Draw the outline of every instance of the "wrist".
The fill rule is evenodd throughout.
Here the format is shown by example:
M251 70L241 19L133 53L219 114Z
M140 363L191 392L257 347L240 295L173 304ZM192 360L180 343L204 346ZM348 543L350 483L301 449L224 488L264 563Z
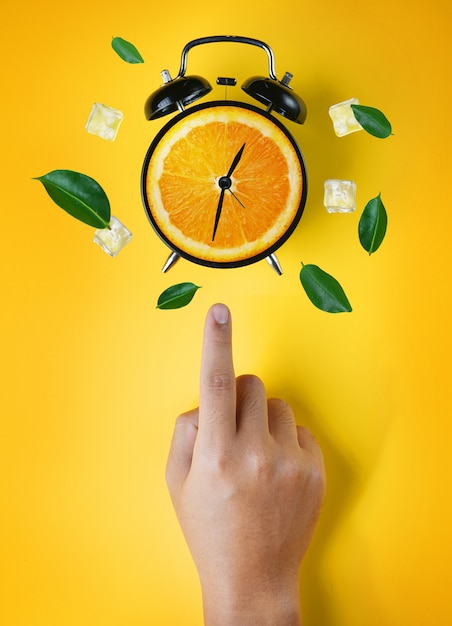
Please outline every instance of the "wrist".
M215 585L209 584L203 586L203 602L205 626L263 626L302 626L298 580L289 586L278 583L270 585L256 581L251 584L248 580L245 585Z

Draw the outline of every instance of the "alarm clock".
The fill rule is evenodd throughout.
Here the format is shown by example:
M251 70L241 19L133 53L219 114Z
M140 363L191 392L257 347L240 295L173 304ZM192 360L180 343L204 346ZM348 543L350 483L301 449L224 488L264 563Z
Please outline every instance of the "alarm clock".
M294 231L303 213L307 195L307 176L303 156L294 138L275 113L301 125L306 119L306 105L288 86L292 75L287 72L280 82L275 76L273 52L270 47L260 40L236 36L213 36L193 40L184 47L178 76L173 80L166 69L162 73L164 84L146 100L145 117L150 120L178 112L158 132L147 151L142 168L141 189L145 211L156 233L170 249L171 253L163 268L165 272L181 257L198 264L218 268L240 267L265 259L281 275L282 270L275 252ZM217 100L189 106L213 90L208 81L200 76L185 76L188 51L195 46L215 42L230 42L256 45L267 52L269 77L250 77L242 86L242 90L267 108L233 100ZM235 79L219 77L216 84L236 85Z

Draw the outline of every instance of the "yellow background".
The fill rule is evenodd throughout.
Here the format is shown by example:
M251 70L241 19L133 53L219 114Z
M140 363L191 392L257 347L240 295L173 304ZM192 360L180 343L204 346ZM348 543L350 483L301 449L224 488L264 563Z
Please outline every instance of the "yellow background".
M324 450L330 484L321 523L301 574L304 615L307 626L444 626L451 623L450 357L450 66L451 0L380 0L226 2L74 2L1 0L1 303L1 555L0 622L6 626L188 626L203 623L197 576L172 511L164 482L164 468L175 416L196 404L202 324L208 306L221 299L233 309L236 373L254 372L263 378L270 393L292 402L299 420L315 432ZM307 101L308 117L304 128L288 122L305 156L309 177L308 203L298 230L278 253L285 274L279 278L265 262L237 270L212 270L181 261L165 276L160 271L168 253L147 222L141 203L139 177L146 149L163 121L147 122L143 115L144 100L161 83L160 70L167 68L176 76L183 46L193 38L215 34L239 34L264 40L274 49L278 77L287 70L295 74L291 86ZM133 242L114 260L92 243L92 229L74 220L54 204L34 177L58 168L79 170L95 178L108 193L113 211L134 233ZM188 73L201 74L214 84L217 75L236 76L238 84L251 75L268 73L265 53L248 45L218 44L196 48L188 56ZM362 132L338 139L333 132L327 107L352 97L386 112L395 134L382 142ZM297 279L301 262L317 264L340 280L355 310L351 314L329 315L312 307ZM379 251L370 258L358 243L357 224L364 204L380 192L389 214L388 234ZM328 215L322 205L324 179L351 178L358 184L358 211L351 215ZM114 144L90 135L83 129L94 101L120 109L126 117ZM189 280L203 286L187 309L157 311L156 298L168 285ZM109 47L113 35L133 41L145 58L145 65L127 66ZM227 92L241 100L239 86Z

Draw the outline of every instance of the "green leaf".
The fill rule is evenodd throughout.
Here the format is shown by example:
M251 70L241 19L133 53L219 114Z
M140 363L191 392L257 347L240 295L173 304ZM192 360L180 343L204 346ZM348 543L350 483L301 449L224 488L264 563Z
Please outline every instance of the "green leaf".
M352 104L351 107L353 111L355 118L368 133L379 138L385 138L392 134L392 128L390 123L383 113L378 109L366 106L356 104Z
M119 37L114 37L112 40L112 46L115 51L120 57L120 58L128 63L133 64L144 63L144 60L139 52L135 46L131 43Z
M370 200L364 209L360 219L358 229L360 242L363 247L370 255L377 250L385 237L387 225L387 214L384 206L381 200L381 193L378 196Z
M190 303L199 287L190 282L186 282L171 286L163 292L158 299L157 308L164 309L174 309L184 307Z
M45 175L34 178L43 184L48 194L56 204L77 219L91 226L98 228L108 228L110 220L110 203L102 187L92 178L83 174L69 170L55 170Z
M308 297L317 308L330 313L351 312L352 308L339 282L333 277L315 265L304 265L302 262L302 268L300 272L300 281Z

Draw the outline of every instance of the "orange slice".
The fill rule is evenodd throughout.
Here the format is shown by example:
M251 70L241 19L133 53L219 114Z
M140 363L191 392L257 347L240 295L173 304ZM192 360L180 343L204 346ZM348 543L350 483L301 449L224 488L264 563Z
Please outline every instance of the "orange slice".
M228 264L243 264L270 253L284 241L297 223L302 211L306 193L303 161L298 149L282 125L258 108L238 103L209 103L187 110L164 127L149 149L143 172L144 199L152 224L167 243L193 260L215 265ZM224 191L224 200L217 231L213 241L213 227L221 191L219 180L227 174L235 156L244 143L245 148L238 164L230 178L230 188Z

